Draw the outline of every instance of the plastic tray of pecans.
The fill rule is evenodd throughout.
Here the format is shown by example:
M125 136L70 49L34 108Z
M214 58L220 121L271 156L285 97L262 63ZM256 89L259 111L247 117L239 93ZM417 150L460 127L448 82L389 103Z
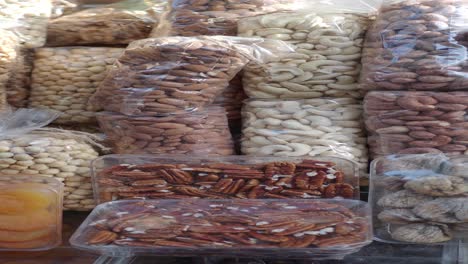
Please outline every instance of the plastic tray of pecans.
M245 200L178 199L180 200L124 200L105 203L98 206L69 240L73 247L113 256L152 255L192 256L207 256L211 255L226 256L290 257L341 258L345 255L358 251L361 247L371 243L372 237L370 210L368 203L356 200L333 199L313 200L295 199Z
M95 159L92 163L92 169L95 197L99 203L115 200L128 199L165 199L201 198L220 199L234 198L247 199L274 198L278 199L291 198L333 198L338 197L359 199L359 183L356 164L349 160L332 157L314 157L315 160L300 158L258 157L234 156L199 158L191 156L173 155L107 155Z
M417 155L397 155L382 157L373 161L371 165L371 185L370 202L373 208L374 220L374 231L376 240L389 243L401 243L436 244L445 242L462 240L468 236L468 178L466 172L468 168L468 158L464 156L452 156L448 157L442 154L419 154Z

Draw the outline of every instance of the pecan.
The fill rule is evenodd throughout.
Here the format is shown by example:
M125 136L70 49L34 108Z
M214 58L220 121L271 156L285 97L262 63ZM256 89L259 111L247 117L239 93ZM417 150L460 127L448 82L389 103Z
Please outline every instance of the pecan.
M249 232L248 234L251 236L257 239L264 241L278 243L284 242L289 240L289 238L288 237L278 236L274 236L261 234L257 232L253 231Z
M354 189L351 185L343 183L338 183L340 184L331 184L325 188L324 196L327 198L332 198L338 196L340 196L346 198L352 198L354 195Z
M135 181L130 184L132 186L155 186L153 185L160 186L166 186L167 184L167 182L165 180L161 179L151 179L149 180L141 180Z
M109 231L101 230L94 234L88 241L89 244L108 244L112 242L117 239L118 235L116 233Z
M265 171L265 175L268 177L272 177L274 175L290 175L294 174L296 168L296 164L289 162L274 162L266 165Z

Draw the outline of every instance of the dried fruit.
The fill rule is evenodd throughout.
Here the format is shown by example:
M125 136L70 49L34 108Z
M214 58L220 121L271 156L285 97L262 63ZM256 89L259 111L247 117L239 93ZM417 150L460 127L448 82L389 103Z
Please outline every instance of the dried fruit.
M451 239L452 237L447 226L440 224L428 224L418 223L416 224L412 224L401 226L395 229L391 234L393 238L400 241L416 243L438 243L447 241Z
M377 203L379 206L393 208L411 208L419 204L433 200L432 197L419 194L406 190L402 190L397 192L388 194L379 199Z
M450 224L451 223L457 223L468 222L468 198L439 198L432 201L424 203L415 207L413 211L416 215L427 220L437 222Z
M405 184L404 187L417 193L422 194L434 196L453 196L465 194L468 194L468 180L460 177L443 175L436 175L432 176L429 176L412 179Z

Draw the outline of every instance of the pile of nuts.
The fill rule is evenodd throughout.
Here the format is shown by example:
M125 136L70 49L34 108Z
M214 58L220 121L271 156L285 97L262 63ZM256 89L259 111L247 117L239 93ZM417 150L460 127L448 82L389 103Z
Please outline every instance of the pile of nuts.
M468 154L468 133L466 120L468 108L468 92L394 92L379 92L375 91L367 94L364 104L366 124L369 134L369 141L371 156L375 157L380 155L403 154L438 153L459 154Z
M0 20L2 20L2 24L5 24L7 28L16 34L25 48L34 48L43 46L46 42L47 30L47 26L51 12L51 0L9 0L9 1L0 1Z
M362 105L354 99L348 98L331 99L283 100L246 100L243 110L243 126L242 153L247 155L280 156L298 157L303 156L337 156L354 160L360 164L360 168L367 172L367 163L368 163L365 132L361 123Z
M465 229L468 222L468 178L466 174L466 164L463 171L452 174L446 172L457 172L451 168L460 165L452 162L444 162L447 170L439 170L435 155L406 156L394 157L390 160L382 160L390 164L399 163L404 167L396 169L393 165L392 170L384 170L372 178L376 189L376 206L375 215L378 220L375 224L376 236L382 239L416 243L438 243L450 240L454 237L457 231ZM420 165L417 169L409 170L405 169L404 163L413 164L426 164L434 165L434 169L424 170Z
M254 248L308 248L315 247L324 248L354 245L361 246L370 243L369 229L365 213L356 209L359 201L352 201L345 203L329 200L322 201L312 200L307 201L301 200L282 201L278 200L211 200L190 199L174 201L155 200L147 201L119 201L106 208L102 209L85 228L78 238L84 245L103 247L116 245L128 247L149 247L153 249L171 247L188 248L192 251L194 247L209 248ZM355 206L355 210L351 211L351 206Z
M235 43L225 40L207 37L194 38L174 37L164 37L166 38L148 39L132 42L118 60L117 66L112 69L102 83L92 100L94 104L99 106L108 111L119 112L128 115L157 115L169 113L184 113L188 111L197 110L213 102L216 97L227 87L229 82L243 67L248 61L252 51L246 44L239 48Z
M258 15L283 10L288 10L292 8L295 0L244 0L240 1L224 0L209 1L187 0L176 0L172 2L171 12L169 16L169 21L161 21L159 27L155 28L151 34L152 37L165 36L169 35L176 36L222 35L229 36L237 36L237 24L240 18Z
M30 49L25 49L23 48L19 50L16 63L6 86L7 92L7 100L10 105L17 108L25 107L27 105L30 92L31 78L31 74L33 66L34 55L34 51Z
M362 98L363 94L361 93L357 83L361 68L360 60L364 34L367 29L369 21L366 17L352 14L321 14L293 12L280 12L242 19L239 23L239 36L246 37L258 37L281 40L286 42L294 47L294 52L282 54L276 59L262 65L256 64L249 64L244 71L244 87L248 96L252 98L307 98L330 97L343 97Z
M127 44L136 40L147 38L153 28L158 23L159 15L158 6L152 3L151 6L147 6L140 10L136 7L131 9L123 9L120 7L111 5L97 8L93 8L66 15L51 21L48 26L47 44L50 46L64 46L90 44L112 45Z
M95 123L96 108L87 103L91 96L95 93L98 86L105 77L108 70L124 49L120 48L92 47L66 47L62 48L43 48L37 49L35 54L34 69L32 73L31 96L29 102L29 106L31 107L61 111L62 115L54 122L59 124L82 123Z
M94 204L89 165L92 160L98 157L98 154L91 145L81 140L73 138L68 132L62 135L55 131L49 133L39 132L12 138L0 140L0 174L9 175L36 175L53 177L63 182L65 186L64 191L64 210L89 210L93 208Z
M468 65L466 61L467 43L468 36L464 32L466 10L468 6L465 1L459 0L441 1L421 0L402 1L384 6L376 22L368 31L362 57L363 68L361 78L362 88L377 90L422 90L431 91L468 89Z
M222 107L211 106L202 111L191 112L183 114L174 114L156 117L148 116L127 116L116 113L106 112L99 113L97 117L102 131L106 134L108 139L112 143L113 153L126 154L173 154L230 155L234 153L234 148L232 138L230 133L225 111Z
M121 164L95 171L100 203L114 200L143 198L150 199L208 198L213 199L234 198L249 199L272 198L280 199L295 198L333 198L337 197L354 198L356 194L355 190L356 180L352 175L346 175L332 162L308 160L298 161L282 161L241 165L239 164L214 162L199 164L182 164L174 163L170 164L158 163L130 164Z
M4 109L7 105L6 86L10 78L18 59L18 54L19 50L17 44L18 44L18 40L15 35L14 35L8 31L0 29L0 109Z

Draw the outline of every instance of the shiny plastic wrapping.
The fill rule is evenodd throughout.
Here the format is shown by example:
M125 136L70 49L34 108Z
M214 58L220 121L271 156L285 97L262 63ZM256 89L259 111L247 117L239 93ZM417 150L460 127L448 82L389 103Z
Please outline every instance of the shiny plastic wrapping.
M56 18L61 16L70 14L79 10L81 6L81 4L79 0L52 0L52 9L51 18Z
M13 0L9 1L0 1L0 29L6 29L14 33L19 39L24 48L35 48L43 46L46 42L47 26L51 12L52 6L50 0Z
M212 103L223 91L227 87L230 80L250 61L262 61L275 56L275 50L289 50L289 46L279 41L230 37L200 36L202 37L169 37L148 39L132 42L116 63L102 83L92 99L92 103L108 111L118 112L128 115L157 115L171 113L183 113L200 109Z
M243 109L243 124L242 153L247 155L282 156L290 157L315 156L336 156L346 158L359 163L359 167L363 172L367 171L368 162L365 131L361 121L362 111L362 106L357 100L349 98L338 98L334 99L281 100L251 99L245 101Z
M7 94L6 96L7 89L7 85L12 75L18 60L19 46L19 41L17 37L12 33L6 30L0 29L0 110L7 108Z
M29 101L30 107L60 111L63 114L57 119L53 121L57 124L89 124L96 123L95 114L98 109L88 103L91 96L95 93L97 88L115 61L123 52L124 48L90 47L63 47L59 48L43 48L37 49L35 55L34 68L32 75L31 95Z
M55 112L44 111L37 109L20 109L14 112L2 112L0 127L0 175L24 175L52 177L64 183L64 210L91 210L94 206L89 165L92 160L98 157L98 153L94 148L94 139L91 135L79 132L48 128L42 128L58 116Z
M0 252L5 251L28 251L47 250L58 246L61 242L63 184L59 181L55 179L46 177L21 175L7 176L3 174L0 178L0 196L2 200L2 204L0 207Z
M97 115L97 118L102 131L106 134L108 139L112 145L113 153L124 154L181 154L204 155L230 155L234 154L234 147L227 120L226 113L222 107L217 106L213 106L199 111L180 114L169 114L165 116L127 116L112 112L102 112Z
M10 106L18 108L24 107L27 105L30 92L31 78L31 74L33 66L34 56L34 51L31 49L27 49L21 48L18 53L17 59L10 77L6 85L7 97L7 101Z
M75 233L70 240L71 244L77 248L107 255L118 256L153 255L192 256L203 257L217 255L236 257L252 256L277 258L288 255L300 258L336 258L355 252L372 241L372 232L370 222L370 209L367 203L355 200L334 199L312 200L275 200L227 200L188 199L178 200L115 201L99 205Z
M127 0L107 5L100 5L80 11L51 20L48 26L48 36L47 45L52 46L97 45L112 45L127 44L135 40L147 38L153 28L159 22L159 17L166 7L166 3L161 0Z
M283 10L290 10L298 7L300 1L294 0L241 0L237 1L223 0L208 1L186 0L169 0L170 10L161 21L158 27L155 28L151 34L152 37L171 36L187 36L212 35L237 36L237 23L241 18Z
M361 54L364 36L370 21L365 9L358 13L344 13L348 11L339 7L322 10L313 8L309 11L281 12L246 18L239 21L239 36L246 37L258 37L282 40L294 47L294 52L281 54L276 58L263 64L249 64L244 70L243 82L245 91L250 98L296 98L300 99L324 97L341 97L362 98L363 94L358 86L358 81L361 68ZM354 1L350 5L355 5ZM369 13L373 9L368 9Z
M297 199L336 198L359 199L359 181L356 164L348 160L334 157L295 158L279 157L252 157L248 156L200 157L177 155L107 155L96 159L92 164L93 181L96 200L98 204L109 201L127 199L184 199L191 198L224 199L230 198L243 199Z
M371 156L376 157L381 155L404 154L440 153L468 155L468 134L466 117L468 109L468 92L415 92L411 91L385 92L374 91L367 94L364 102L365 116L365 121L369 136L368 140Z
M231 129L235 131L240 131L241 127L241 114L242 102L247 98L244 92L242 84L242 75L238 73L230 82L226 89L218 96L214 99L213 105L219 105L224 107L227 113L227 116Z
M385 2L375 23L369 30L365 42L362 62L364 66L361 77L362 87L369 90L414 90L437 91L464 90L468 89L468 64L466 58L468 42L466 15L468 11L468 3L463 0L451 0L441 1L423 0L409 1L394 0Z
M419 155L398 155L382 157L374 161L371 166L371 187L370 202L373 207L374 228L375 238L380 241L394 243L419 243L423 244L438 243L465 238L468 234L468 179L465 172L468 167L468 159L463 156L454 156L449 158L441 154L421 154Z

